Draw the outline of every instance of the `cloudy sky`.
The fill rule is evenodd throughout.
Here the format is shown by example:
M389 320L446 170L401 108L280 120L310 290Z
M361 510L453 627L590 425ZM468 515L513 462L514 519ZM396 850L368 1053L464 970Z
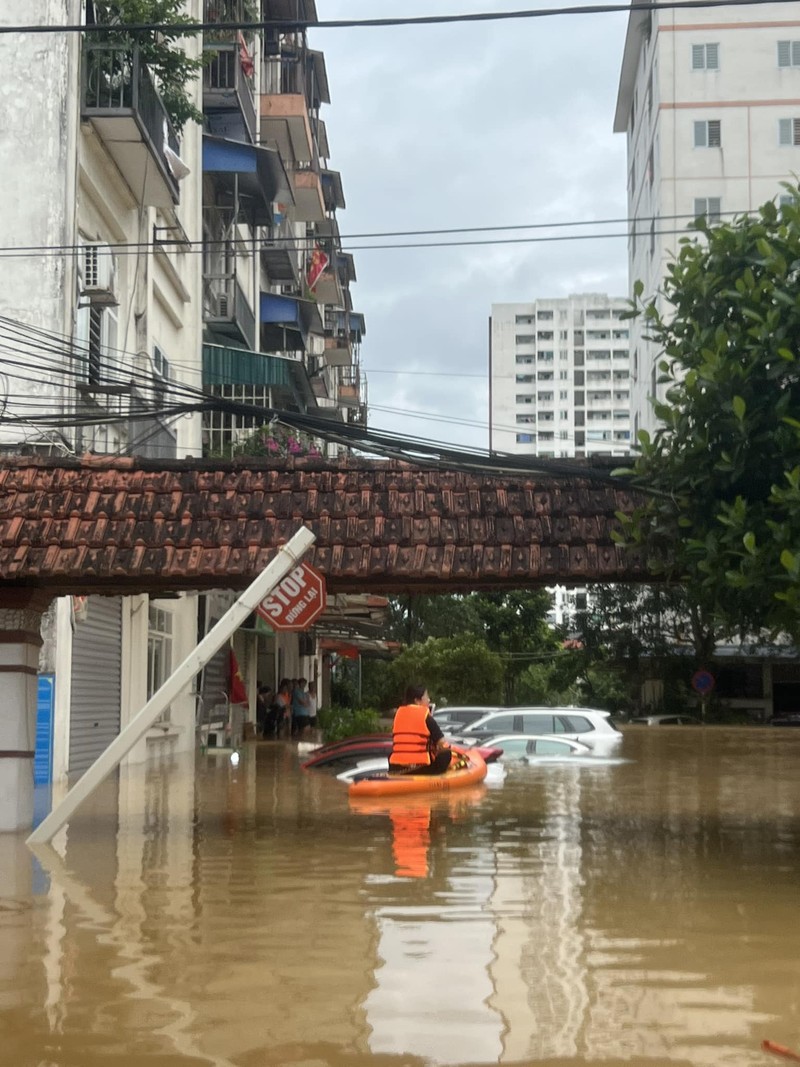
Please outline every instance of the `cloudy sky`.
M340 213L341 234L551 223L625 218L625 137L611 132L627 14L597 14L457 25L315 30L310 42L325 51L332 102L324 111L331 149L330 165L342 173L347 209ZM487 447L488 320L492 303L522 301L586 291L626 295L626 238L397 250L360 250L362 244L618 233L625 227L590 225L584 229L552 229L444 237L396 238L344 242L356 255L355 308L366 315L367 334L362 349L372 426L441 441ZM316 0L320 20L532 8L506 0Z

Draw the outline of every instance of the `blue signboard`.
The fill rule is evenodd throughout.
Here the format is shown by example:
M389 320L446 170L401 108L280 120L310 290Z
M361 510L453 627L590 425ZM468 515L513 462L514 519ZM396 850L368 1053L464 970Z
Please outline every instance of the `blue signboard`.
M51 673L38 675L36 730L34 765L34 781L36 785L49 784L52 779L53 755L53 732L55 676Z

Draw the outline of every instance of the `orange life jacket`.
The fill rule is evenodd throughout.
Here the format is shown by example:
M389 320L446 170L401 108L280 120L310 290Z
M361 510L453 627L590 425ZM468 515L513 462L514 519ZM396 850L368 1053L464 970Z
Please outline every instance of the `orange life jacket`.
M430 744L430 735L426 722L428 710L424 705L411 704L398 707L393 724L393 747L389 762L394 765L427 764L431 763Z

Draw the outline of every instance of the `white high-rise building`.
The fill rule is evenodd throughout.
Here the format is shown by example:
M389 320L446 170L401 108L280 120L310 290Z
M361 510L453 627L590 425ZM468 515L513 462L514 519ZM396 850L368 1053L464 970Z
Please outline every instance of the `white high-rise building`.
M540 299L527 303L492 305L490 361L490 448L496 451L554 457L579 457L594 454L623 455L629 451L631 431L630 414L630 389L629 322L620 318L628 306L626 299L597 294L579 294L564 298Z
M544 457L583 457L594 454L623 455L629 453L631 433L629 322L620 317L628 308L627 300L599 294L579 294L563 298L539 299L529 303L492 305L490 356L490 448L496 451ZM586 602L586 590L554 587L552 622L568 625Z
M688 223L699 215L726 220L783 194L779 183L800 172L800 23L784 3L754 7L636 11L630 14L623 59L614 129L627 134L628 182L629 248L629 282L643 281L645 298L656 294ZM631 322L633 437L639 428L653 429L655 421L649 397L657 395L657 351L642 335L647 330L640 319Z

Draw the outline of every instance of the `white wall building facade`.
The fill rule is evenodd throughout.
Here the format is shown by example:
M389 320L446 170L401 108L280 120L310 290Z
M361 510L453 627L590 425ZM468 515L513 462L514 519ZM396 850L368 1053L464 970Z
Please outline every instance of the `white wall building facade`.
M629 321L620 317L628 308L627 300L600 294L577 294L564 298L538 299L529 303L493 304L490 335L490 448L496 451L543 457L583 457L596 454L624 456L629 452L631 435ZM585 606L585 591L555 587L553 621L559 625L568 623L577 606Z
M645 298L655 296L689 222L700 215L728 220L782 194L780 184L800 172L800 22L785 4L764 4L757 8L636 11L630 15L623 59L614 129L627 135L628 168L629 282L643 281ZM658 396L657 351L641 336L646 331L640 319L631 322L633 437L640 428L651 430L655 424L650 397Z

